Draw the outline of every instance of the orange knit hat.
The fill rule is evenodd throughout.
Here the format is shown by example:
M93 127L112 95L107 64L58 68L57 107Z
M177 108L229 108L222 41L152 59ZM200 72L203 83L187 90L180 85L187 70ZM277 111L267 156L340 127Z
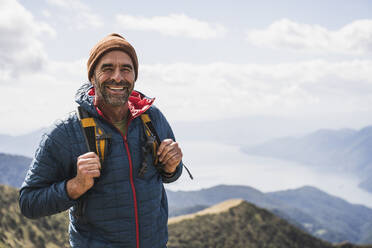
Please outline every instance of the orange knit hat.
M131 44L124 38L120 34L112 33L101 40L92 48L87 64L88 76L89 82L93 75L96 66L100 58L106 53L113 50L121 50L129 55L132 61L134 67L135 75L135 81L137 80L138 72L138 61L137 56L135 50Z

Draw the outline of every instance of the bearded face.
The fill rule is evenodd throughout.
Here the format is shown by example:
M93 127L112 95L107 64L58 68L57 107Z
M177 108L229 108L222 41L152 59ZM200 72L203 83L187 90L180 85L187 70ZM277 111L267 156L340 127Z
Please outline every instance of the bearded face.
M126 104L133 90L135 82L135 78L134 67L131 59L129 55L122 51L118 50L116 50L105 53L99 61L94 71L91 81L95 87L97 104L100 104L113 107L122 106Z
M126 104L129 98L129 97L133 90L132 84L128 82L123 80L119 82L115 82L114 80L108 80L100 83L96 76L94 76L94 84L97 96L98 96L103 100L105 104L108 104L114 106L121 106Z

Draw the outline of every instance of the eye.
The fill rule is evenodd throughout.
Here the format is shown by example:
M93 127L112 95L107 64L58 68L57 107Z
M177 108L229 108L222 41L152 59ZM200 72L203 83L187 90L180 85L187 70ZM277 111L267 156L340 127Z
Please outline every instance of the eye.
M127 67L123 67L121 70L121 71L126 72L130 72L131 70L131 68Z

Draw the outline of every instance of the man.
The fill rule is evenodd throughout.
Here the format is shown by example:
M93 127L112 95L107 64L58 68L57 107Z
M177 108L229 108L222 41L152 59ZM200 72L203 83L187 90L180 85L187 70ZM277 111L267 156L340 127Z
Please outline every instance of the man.
M75 111L66 118L57 122L48 133L44 135L20 191L20 210L26 217L35 218L54 214L70 209L70 222L69 229L71 247L96 248L108 247L165 248L168 237L167 226L168 212L167 199L163 184L172 182L178 179L182 172L182 152L175 140L171 128L162 113L152 104L154 100L146 97L142 94L133 90L138 74L138 62L135 50L123 37L117 34L111 34L100 41L92 50L87 64L90 83L84 85L78 90L76 101L97 123L109 138L109 148L103 161L93 152L88 151L81 123ZM140 117L144 113L148 114L161 142L157 151L158 160L164 165L159 171L153 164L153 154L144 150L146 141L144 125Z

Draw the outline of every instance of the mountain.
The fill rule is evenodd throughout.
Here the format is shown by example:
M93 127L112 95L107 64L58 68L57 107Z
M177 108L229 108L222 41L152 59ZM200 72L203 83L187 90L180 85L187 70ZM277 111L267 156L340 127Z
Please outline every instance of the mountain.
M330 231L334 233L347 234L348 240L354 242L363 243L367 243L368 236L372 233L372 209L359 205L351 204L339 198L327 194L313 187L308 187L308 186L293 190L279 191L265 194L274 199L279 200L297 209L310 216L318 223L325 228L317 230L318 237L325 238L328 234L326 233ZM312 223L301 222L301 224L309 230L313 228Z
M1 170L0 179L0 184L4 184L9 185L15 187L20 187L25 178L28 169L31 162L31 158L26 157L18 155L12 155L8 154L0 153L0 172Z
M200 211L206 208L208 208L208 206L204 205L194 205L196 206L186 207L173 207L169 208L169 217L173 217L178 216L190 214Z
M47 130L44 128L22 135L16 136L4 135L0 135L0 153L16 154L25 156L29 157L33 157L34 154L36 150L41 139L42 134Z
M33 220L28 219L21 214L18 204L18 193L17 189L7 186L0 185L0 248L4 247L31 248L48 248L69 247L68 242L68 223L67 212L56 215Z
M169 247L251 247L314 247L333 247L328 243L311 236L293 225L268 211L257 207L242 200L231 200L202 210L197 213L176 217L169 220ZM21 215L18 205L18 192L15 188L0 185L0 248L6 247L29 248L39 248L68 247L68 219L67 212L34 220L27 219ZM352 248L361 246L346 244L338 247ZM372 223L367 217L364 223ZM369 231L369 237L372 237L371 229L367 227ZM332 225L338 225L337 222L332 221ZM284 191L278 194L286 195ZM288 197L289 201L295 200Z
M241 200L231 200L217 205L193 215L185 216L169 220L169 248L193 248L206 247L222 248L226 247L243 248L251 247L272 248L314 248L351 247L349 248L363 247L349 244L338 245L334 245L316 238L293 226L284 220L266 210Z
M346 240L355 243L371 243L369 238L372 233L372 227L367 223L372 223L372 209L359 205L351 204L339 198L327 194L313 187L304 187L294 190L269 193L263 193L257 190L247 186L238 186L220 185L214 187L197 191L174 191L167 190L168 200L170 212L174 209L181 207L190 207L200 205L205 205L210 206L232 198L240 198L266 209L285 219L292 224L319 238L333 242L340 242ZM301 206L307 204L307 207Z
M269 208L284 205L279 201L275 200L268 197L263 193L251 187L247 186L237 186L223 185L219 185L210 188L193 191L175 191L167 190L167 193L169 208L190 207L198 205L210 206L229 199L236 198L243 199L263 207Z
M362 180L361 187L372 192L372 125L357 131L349 129L335 130L320 130L299 138L289 137L275 139L259 145L251 146L244 146L241 150L249 154L290 160L332 171L338 171L357 174Z

